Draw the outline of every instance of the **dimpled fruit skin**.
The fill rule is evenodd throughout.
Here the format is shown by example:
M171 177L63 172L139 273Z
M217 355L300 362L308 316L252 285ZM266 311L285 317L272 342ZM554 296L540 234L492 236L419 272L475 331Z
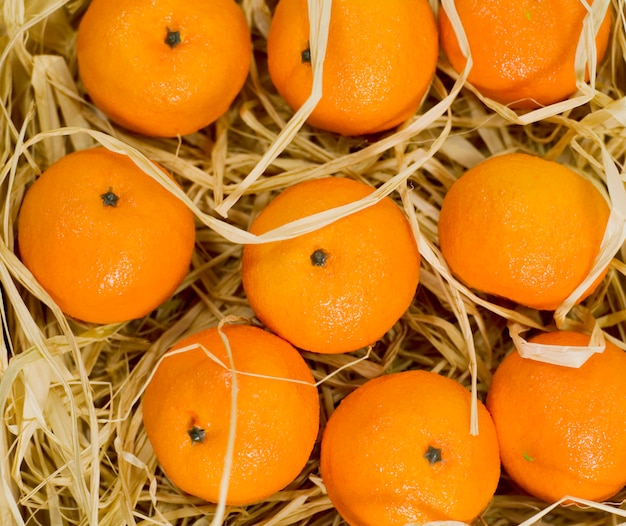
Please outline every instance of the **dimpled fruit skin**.
M369 134L389 129L405 121L417 111L429 88L434 77L439 48L436 23L429 3L425 0L334 0L332 6L327 49L324 62L322 96L307 122L321 129L345 135ZM277 5L270 28L267 45L269 71L276 89L292 108L299 108L310 95L312 86L312 68L310 63L302 61L302 53L309 45L309 20L306 0L281 0Z
M237 376L236 420L233 458L226 501L230 505L245 505L264 499L291 483L304 468L313 448L319 429L319 398L312 374L300 353L284 340L258 327L246 325L226 325L221 329L230 347ZM216 326L185 337L170 349L171 354L162 360L146 389L142 402L143 421L149 439L160 464L172 482L184 491L211 502L218 502L226 454L230 435L231 399L233 386L232 375L227 369L230 359ZM207 433L203 441L192 442L189 432L195 425Z
M592 183L563 165L526 154L514 153L491 157L468 170L448 190L442 203L438 226L441 252L453 273L468 286L476 290L506 298L522 305L544 310L555 310L587 276L599 251L610 211L607 201ZM605 275L601 274L581 300L594 289Z
M479 435L470 435L471 393L460 383L433 372L415 370L390 374L370 380L344 398L329 419L322 437L321 452L321 475L331 501L350 526L401 526L414 522L420 524L431 521L454 520L469 523L487 507L495 492L500 477L500 462L496 433L491 417L482 403L477 401ZM432 463L425 456L430 447L440 449L441 460Z
M498 435L503 466L511 478L529 493L547 502L555 502L566 496L599 501L613 497L626 483L626 353L607 340L604 352L593 354L579 369L545 363L522 357L515 349L502 361L495 373L487 397L487 406L492 414ZM528 341L549 345L584 346L589 343L589 335L565 331L556 331L538 335Z
M257 316L266 326L301 349L322 353L337 353L353 351L376 342L397 322L411 304L419 281L420 255L409 223L399 206L387 196L382 201L309 233L282 241L245 245L242 259L242 278L248 301ZM374 189L369 185L345 178L329 177L293 185L281 193L259 214L250 227L251 232L258 235L297 219L356 201L370 194ZM311 258L319 249L327 255L324 265L314 265Z

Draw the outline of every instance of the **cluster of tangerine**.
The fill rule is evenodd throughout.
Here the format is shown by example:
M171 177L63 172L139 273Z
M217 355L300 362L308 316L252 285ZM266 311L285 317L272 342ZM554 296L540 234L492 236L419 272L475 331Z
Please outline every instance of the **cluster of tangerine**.
M145 429L164 472L180 489L210 501L242 506L264 499L290 484L304 469L319 433L319 399L314 379L299 350L343 354L377 343L411 306L418 285L420 261L416 232L393 199L386 197L319 228L285 240L246 245L242 254L242 280L247 299L264 328L238 324L215 327L187 336L165 354L146 389L142 406ZM526 491L550 502L572 493L590 499L608 499L626 483L626 435L624 353L611 346L576 371L524 360L512 352L497 371L485 405L478 401L479 435L470 434L471 395L460 383L426 371L404 371L370 380L347 396L328 420L321 442L320 473L333 504L349 524L360 526L450 520L470 522L483 511L496 491L501 464ZM182 201L124 155L97 148L69 154L46 170L27 192L19 214L18 237L21 259L66 315L92 323L122 322L149 314L175 292L190 268L195 238L193 214ZM136 0L114 3L92 0L77 33L77 62L85 93L109 120L144 136L179 137L207 127L227 112L245 84L252 58L250 30L243 11L233 0ZM607 200L586 178L559 164L522 153L492 157L467 172L449 189L440 211L439 244L452 273L473 290L537 309L555 310L587 276L600 249L609 214ZM412 118L422 105L434 77L441 49L457 73L467 65L449 14L441 7L437 17L426 0L363 1L337 0L332 5L321 99L307 121L312 127L346 136L388 131ZM454 5L467 37L474 64L467 81L484 96L516 108L531 108L563 100L576 91L575 52L586 12L581 2L570 0L551 5L460 0ZM278 94L296 111L307 99L313 86L307 0L279 0L267 37L267 67ZM249 230L257 236L313 215L328 213L371 197L373 187L347 178L329 177L288 187L256 217ZM587 345L587 336L557 331L537 340L560 345ZM606 52L611 18L610 9L595 34L599 60ZM559 401L560 420L541 417L547 396ZM541 423L550 443L519 425L520 418ZM609 394L600 406L583 397L600 391ZM564 430L577 439L563 446L557 439ZM606 422L619 413L621 426L607 429ZM583 415L589 432L575 435ZM227 475L229 484L223 496L221 485ZM564 399L566 386L578 388ZM546 47L545 32L555 35Z

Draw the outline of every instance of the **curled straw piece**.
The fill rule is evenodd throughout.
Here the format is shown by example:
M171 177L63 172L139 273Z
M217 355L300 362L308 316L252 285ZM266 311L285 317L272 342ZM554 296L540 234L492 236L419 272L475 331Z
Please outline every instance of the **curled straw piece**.
M552 345L530 342L523 338L522 334L530 329L518 323L511 323L509 326L509 333L516 348L522 357L556 365L578 368L586 362L592 354L604 352L605 342L603 334L596 322L594 325L594 329L591 334L590 341L587 346L568 346Z

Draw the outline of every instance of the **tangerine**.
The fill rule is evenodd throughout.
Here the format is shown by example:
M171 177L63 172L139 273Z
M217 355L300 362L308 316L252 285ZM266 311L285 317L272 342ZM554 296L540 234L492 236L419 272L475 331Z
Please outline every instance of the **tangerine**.
M330 499L343 518L352 526L399 526L411 523L423 524L432 521L460 521L469 523L487 507L496 490L500 474L500 462L496 432L489 413L481 402L477 400L479 435L470 435L471 393L458 382L435 373L422 370L413 370L385 375L368 381L344 398L329 419L322 436L320 464L322 478Z
M170 137L192 133L212 123L226 112L242 88L248 75L251 57L251 43L250 32L243 11L234 0L129 0L113 2L106 0L92 0L82 18L78 28L76 48L79 74L86 91L95 105L113 121L142 135Z
M526 306L543 310L554 310L585 280L599 252L610 212L609 205L599 190L588 180L562 164L522 153L513 153L491 157L468 170L449 188L442 203L438 225L440 250L451 270L460 280L473 289L505 298ZM589 295L603 278L603 273L579 300Z
M376 342L399 320L411 303L418 285L420 257L415 239L408 221L399 207L391 198L387 197L377 203L309 233L287 240L245 245L242 258L242 282L248 301L256 315L266 326L301 349L321 353L339 353L352 351ZM259 235L298 219L356 201L369 195L375 188L348 178L327 177L297 184L284 190L259 214L250 226L250 232Z
M530 0L511 2L499 0L456 0L455 5L469 43L473 63L467 80L483 94L503 104L507 104L514 108L530 109L564 100L576 91L575 55L583 27L583 21L588 11L584 3L579 0L552 0L548 2L538 2ZM465 67L467 60L463 55L449 17L444 8L439 11L439 30L441 47L455 70L460 73ZM602 60L607 50L612 16L609 8L596 36L597 63Z
M579 369L523 358L516 349L506 356L495 372L488 392L486 404L492 415L498 436L503 467L511 478L530 494L547 502L555 502L566 496L598 501L613 497L626 483L626 353L607 340L604 352L593 354ZM545 332L529 339L530 342L560 346L587 346L590 339L589 335L568 331Z
M410 118L419 108L430 86L435 72L439 48L436 22L428 0L390 0L383 2L376 0L334 0L331 9L327 49L324 62L321 99L308 119L310 124L321 129L345 135L360 135L388 130ZM312 88L312 72L309 39L310 28L308 14L307 0L280 0L273 15L267 41L267 56L270 76L278 92L293 109L299 109L310 95Z
M312 451L319 429L319 400L312 373L299 352L284 340L254 325L225 325L222 330L229 343L237 382L235 431L230 427L233 381L228 352L217 327L202 330L179 341L165 356L158 366L143 395L142 406L144 427L159 463L172 482L183 491L211 502L218 502L229 437L234 432L234 452L230 468L226 505L249 504L266 498L290 484L303 469Z
M69 153L46 169L26 192L19 212L17 237L20 256L24 264L65 314L86 322L105 323L119 322L142 317L160 305L173 294L188 272L195 243L194 215L179 199L143 171L128 156L100 147Z

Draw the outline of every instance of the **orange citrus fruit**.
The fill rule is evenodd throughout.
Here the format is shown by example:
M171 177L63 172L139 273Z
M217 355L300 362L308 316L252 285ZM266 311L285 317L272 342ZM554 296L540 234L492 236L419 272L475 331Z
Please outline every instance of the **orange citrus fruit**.
M335 0L332 5L327 48L323 70L322 97L308 120L310 124L321 129L346 135L368 134L389 129L405 121L418 110L429 88L434 75L438 56L438 38L435 18L427 0L389 0L382 2L375 0ZM309 96L312 88L312 77L307 0L281 0L275 10L268 35L267 54L270 76L278 92L292 108L299 109Z
M320 465L322 478L330 499L343 518L352 526L403 526L409 523L450 520L470 522L486 508L494 494L500 477L500 461L496 433L491 417L481 402L477 400L479 431L477 435L470 434L471 394L460 383L433 372L414 370L381 376L367 382L343 399L328 421L322 436Z
M172 482L183 491L212 502L218 502L229 438L234 431L234 449L229 475L226 503L230 505L249 504L266 498L290 484L303 469L312 451L319 429L319 398L311 371L298 351L284 340L260 328L248 325L227 325L222 329L231 350L237 383L235 428L231 430L231 401L234 384L228 354L217 327L200 331L178 342L159 364L143 395L142 406L144 426L159 463Z
M243 12L235 0L128 0L113 2L106 0L92 0L79 24L77 36L77 58L80 77L87 93L95 105L113 121L133 131L149 136L176 136L195 132L213 122L226 112L245 83L251 61L251 43L250 32Z
M529 307L545 310L555 310L586 278L600 249L610 210L607 201L591 182L562 164L526 154L515 153L491 157L468 170L450 187L442 203L438 227L441 252L453 273L471 288L508 299ZM602 274L587 291L588 296L602 279Z
M18 248L22 261L65 314L86 322L111 323L142 317L160 305L173 294L188 272L195 241L194 215L179 199L143 171L127 156L98 147L68 154L52 165L27 190L18 217Z
M481 93L503 104L528 109L564 100L576 91L575 64L576 49L583 29L583 23L587 10L581 0L554 0L539 2L531 0L512 1L492 0L456 0L455 5L469 43L473 63L468 79ZM463 55L449 17L442 8L439 14L439 28L441 47L455 70L460 73L466 66L466 59ZM611 21L610 7L596 37L596 50L598 63L602 60L607 50Z
M396 323L409 307L418 285L420 258L415 239L408 221L399 207L391 198L387 197L377 203L316 230L287 240L245 245L242 259L242 281L249 303L258 318L269 328L301 349L322 353L337 353L353 351L376 342ZM298 219L364 198L374 190L371 186L347 178L328 177L300 183L286 189L271 202L252 223L250 232L259 235Z
M613 497L626 483L626 353L607 340L604 352L593 354L579 369L523 358L516 349L505 357L495 372L486 402L494 421L500 445L502 464L511 479L529 493L547 502L555 502L566 496L600 501ZM559 346L586 346L589 342L589 335L566 331L541 333L528 341Z

